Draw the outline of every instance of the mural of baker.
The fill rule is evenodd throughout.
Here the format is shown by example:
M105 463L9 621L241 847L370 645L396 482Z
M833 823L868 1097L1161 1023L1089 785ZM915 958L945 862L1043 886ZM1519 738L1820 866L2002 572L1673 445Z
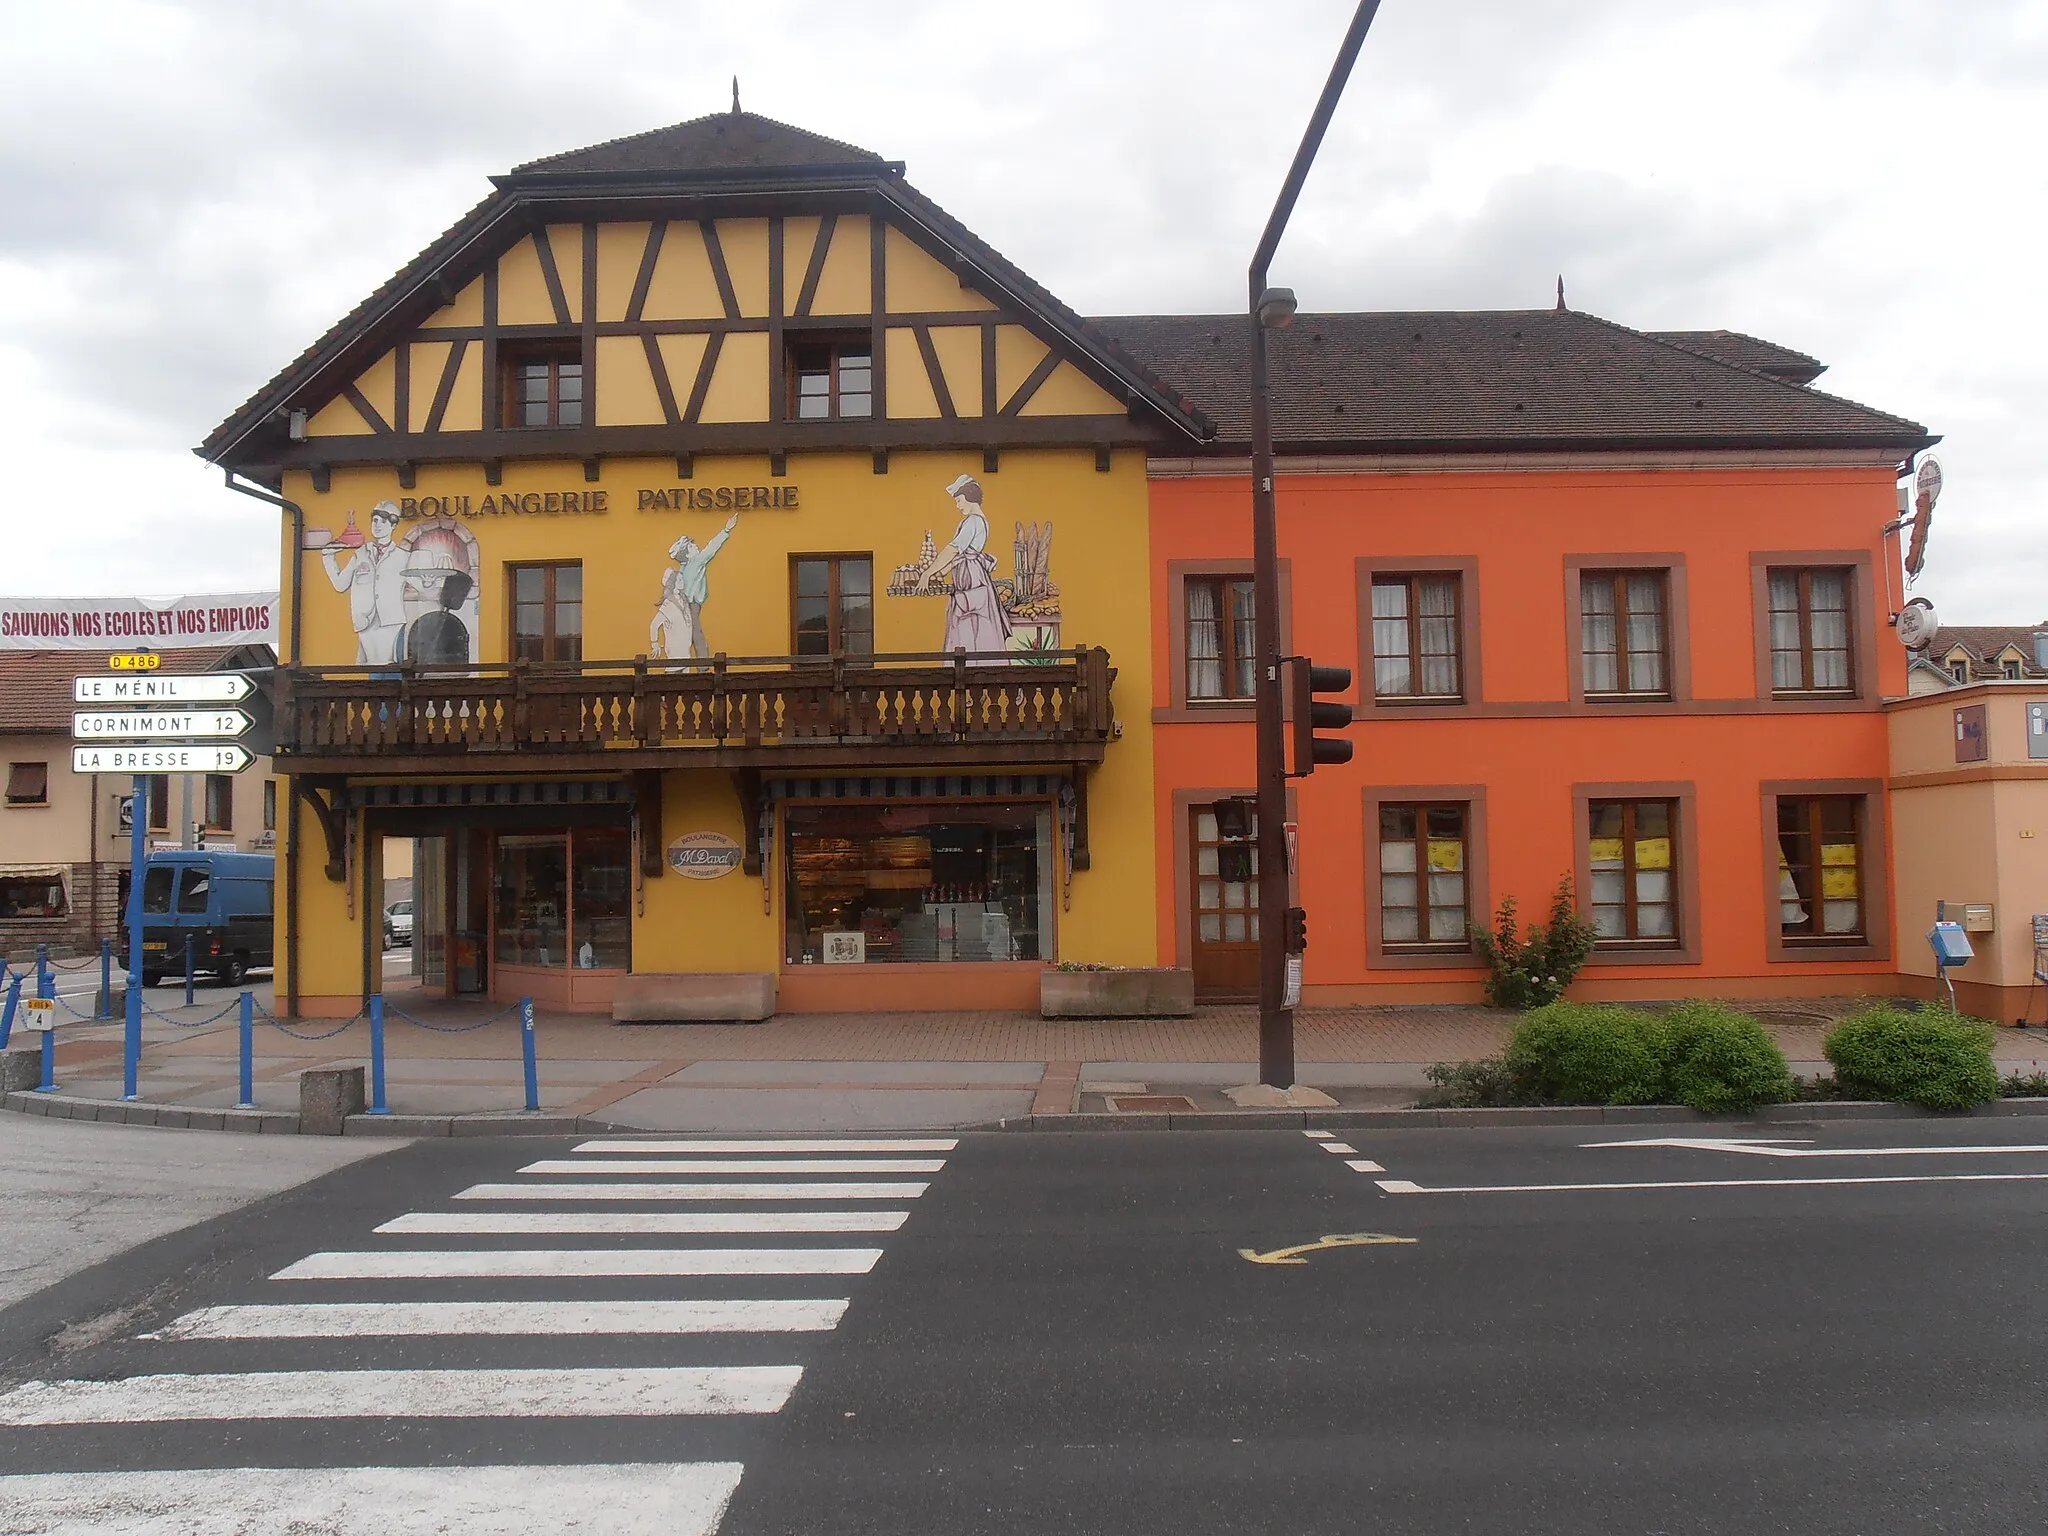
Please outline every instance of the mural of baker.
M950 585L943 648L947 651L998 652L1007 650L1012 626L994 584L995 559L987 552L988 524L983 509L983 487L972 477L963 473L945 488L959 510L961 521L951 540L922 563L912 582L918 591L930 593L941 579Z
M351 544L346 537L325 545L321 560L334 591L348 595L352 624L358 636L358 665L393 664L401 658L406 621L405 596L407 554L392 539L401 515L396 503L386 500L371 509L369 541ZM340 556L351 548L353 552L344 567Z
M650 657L669 659L709 659L711 652L703 625L702 610L708 599L708 567L736 528L739 515L735 512L709 541L700 547L688 534L677 539L668 552L674 564L664 571L660 597L650 627Z
M452 519L434 519L415 528L400 544L407 556L404 572L404 609L408 623L402 658L422 664L466 664L479 660L478 574L481 560L474 535Z

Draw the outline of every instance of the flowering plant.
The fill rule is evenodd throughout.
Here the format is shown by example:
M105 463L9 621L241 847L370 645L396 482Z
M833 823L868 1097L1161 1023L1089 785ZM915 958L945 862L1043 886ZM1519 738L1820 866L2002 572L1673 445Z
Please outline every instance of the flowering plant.
M1577 909L1571 875L1562 876L1553 894L1547 922L1531 922L1525 928L1518 926L1514 896L1503 897L1491 932L1474 924L1470 930L1474 948L1490 971L1485 987L1487 1000L1495 1006L1527 1010L1552 1003L1562 995L1592 952L1598 931Z

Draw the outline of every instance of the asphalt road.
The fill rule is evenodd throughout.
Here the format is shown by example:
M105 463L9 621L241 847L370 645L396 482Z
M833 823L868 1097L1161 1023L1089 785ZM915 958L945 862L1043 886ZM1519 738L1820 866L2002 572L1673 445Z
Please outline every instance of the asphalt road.
M1762 1128L1808 1142L1662 1137L1656 1128L1360 1133L1346 1143L1285 1133L976 1136L895 1148L847 1137L815 1150L754 1142L720 1149L525 1142L419 1143L105 1263L0 1315L0 1531L270 1530L287 1510L310 1531L990 1532L2023 1532L2048 1526L2041 1279L2048 1254L2048 1146L2048 1122L2015 1119ZM591 1232L592 1216L627 1217L633 1232Z

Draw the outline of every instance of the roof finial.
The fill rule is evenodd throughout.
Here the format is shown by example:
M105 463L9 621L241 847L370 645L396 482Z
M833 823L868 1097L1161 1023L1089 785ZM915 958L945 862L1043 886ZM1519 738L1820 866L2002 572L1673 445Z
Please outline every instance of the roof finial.
M738 115L742 112L737 75L732 77L732 97L731 114Z
M1564 279L1560 273L1557 282L1556 310L1560 312L1566 311L1567 307L1565 296Z

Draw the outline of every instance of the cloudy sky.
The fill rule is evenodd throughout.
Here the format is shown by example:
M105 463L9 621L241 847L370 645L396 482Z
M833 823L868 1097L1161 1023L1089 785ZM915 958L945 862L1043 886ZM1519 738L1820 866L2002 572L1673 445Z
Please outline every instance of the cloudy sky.
M1083 313L1236 308L1246 261L1351 10L1351 0L841 0L578 0L294 0L0 0L0 416L12 479L0 504L7 592L45 595L255 589L276 584L274 522L188 452L211 427L486 191L485 177L523 160L724 108L737 73L746 107L908 161L910 179ZM2048 472L2038 424L2048 416L2048 308L2042 303L2048 0L1386 0L1274 272L1314 309L1544 307L1562 271L1572 305L1638 328L1736 328L1799 348L1831 364L1819 387L1921 420L1941 435L1946 484L1922 590L1951 622L2032 622L2048 615Z

